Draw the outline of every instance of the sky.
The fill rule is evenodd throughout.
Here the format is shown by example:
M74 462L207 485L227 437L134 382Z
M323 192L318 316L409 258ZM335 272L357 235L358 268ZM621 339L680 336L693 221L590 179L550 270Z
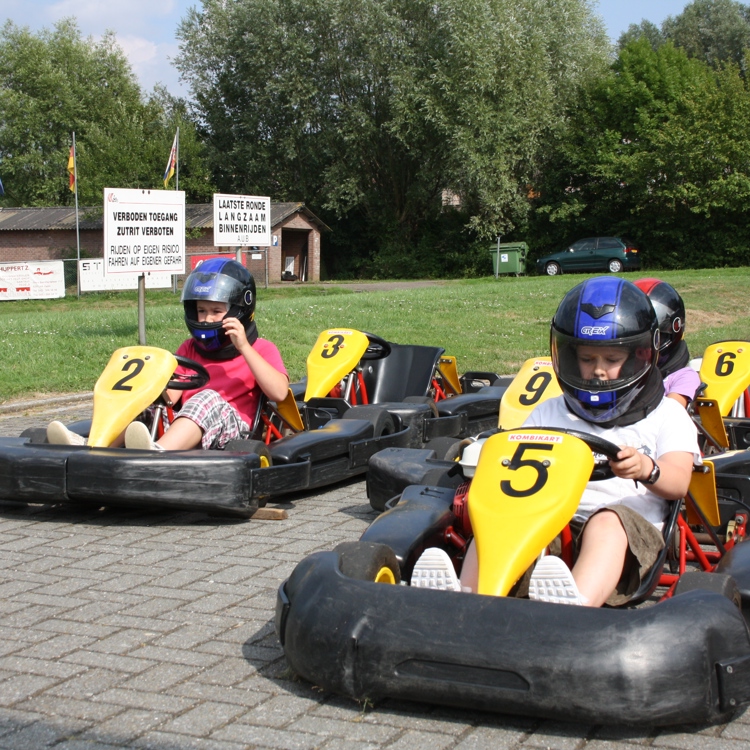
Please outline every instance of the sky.
M55 3L44 0L0 0L0 20L12 20L17 26L28 26L33 31L51 27L58 19L74 16L83 34L98 39L107 30L113 30L144 91L151 91L156 83L162 83L173 95L188 97L188 92L171 62L179 51L175 35L178 24L191 6L201 7L200 0L129 0L125 4L100 0L61 0ZM613 42L633 23L637 24L646 19L659 26L667 16L679 14L689 0L599 0L597 9Z

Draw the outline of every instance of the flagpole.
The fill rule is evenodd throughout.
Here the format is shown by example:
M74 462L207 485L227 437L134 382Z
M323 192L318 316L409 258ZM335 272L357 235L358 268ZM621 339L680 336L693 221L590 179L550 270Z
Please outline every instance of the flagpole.
M176 152L175 175L176 175L175 190L179 190L179 127L177 127L176 132Z
M76 231L77 245L77 264L76 268L77 284L77 296L80 298L81 289L79 267L80 269L80 245L79 222L78 192L77 165L76 145L75 138L75 134L74 130L72 134L73 148L73 156L75 199Z

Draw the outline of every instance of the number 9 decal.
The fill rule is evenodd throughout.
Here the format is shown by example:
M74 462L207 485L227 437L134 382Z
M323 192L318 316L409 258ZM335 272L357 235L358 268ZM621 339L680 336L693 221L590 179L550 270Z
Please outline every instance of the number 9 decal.
M519 395L519 402L525 406L530 406L536 404L541 398L544 392L551 381L552 377L551 373L546 371L535 373L525 386L526 393Z

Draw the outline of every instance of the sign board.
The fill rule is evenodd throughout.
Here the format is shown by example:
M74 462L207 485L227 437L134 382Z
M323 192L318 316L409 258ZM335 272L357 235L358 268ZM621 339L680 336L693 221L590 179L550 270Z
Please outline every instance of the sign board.
M142 190L132 189L104 188L104 274L140 274L148 272L166 272L170 274L182 274L185 270L185 191Z
M135 273L125 274L112 274L106 275L104 271L104 259L98 258L96 259L86 259L78 262L78 275L81 292L86 292L116 290L136 290L138 286L138 281L140 274ZM170 288L172 284L172 274L165 272L145 272L145 288Z
M60 298L65 296L64 267L63 261L51 261L29 262L23 262L0 263L0 301L7 300L42 299Z
M193 270L206 260L213 258L219 258L227 260L237 260L234 254L230 255L225 253L226 254L214 254L192 255L190 257L190 264L191 270ZM242 253L240 261L242 265L246 265L246 258L244 253Z
M218 247L257 246L269 246L271 241L271 203L269 197L236 195L214 194L213 203L214 245Z

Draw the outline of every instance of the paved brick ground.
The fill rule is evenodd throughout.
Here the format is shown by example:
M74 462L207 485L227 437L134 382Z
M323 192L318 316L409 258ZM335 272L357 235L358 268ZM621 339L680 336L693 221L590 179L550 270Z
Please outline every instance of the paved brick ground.
M394 749L512 750L516 748L569 750L647 747L687 750L745 749L750 738L750 714L741 713L728 725L664 729L569 725L389 701L365 710L350 701L326 694L291 676L272 628L276 589L300 559L312 551L332 548L341 540L355 540L373 518L361 480L285 503L288 521L224 521L198 514L0 506L0 686L0 750L147 748L162 750L239 750L247 748ZM0 435L17 435L26 426L42 426L55 417L68 422L88 415L85 401L0 413Z

